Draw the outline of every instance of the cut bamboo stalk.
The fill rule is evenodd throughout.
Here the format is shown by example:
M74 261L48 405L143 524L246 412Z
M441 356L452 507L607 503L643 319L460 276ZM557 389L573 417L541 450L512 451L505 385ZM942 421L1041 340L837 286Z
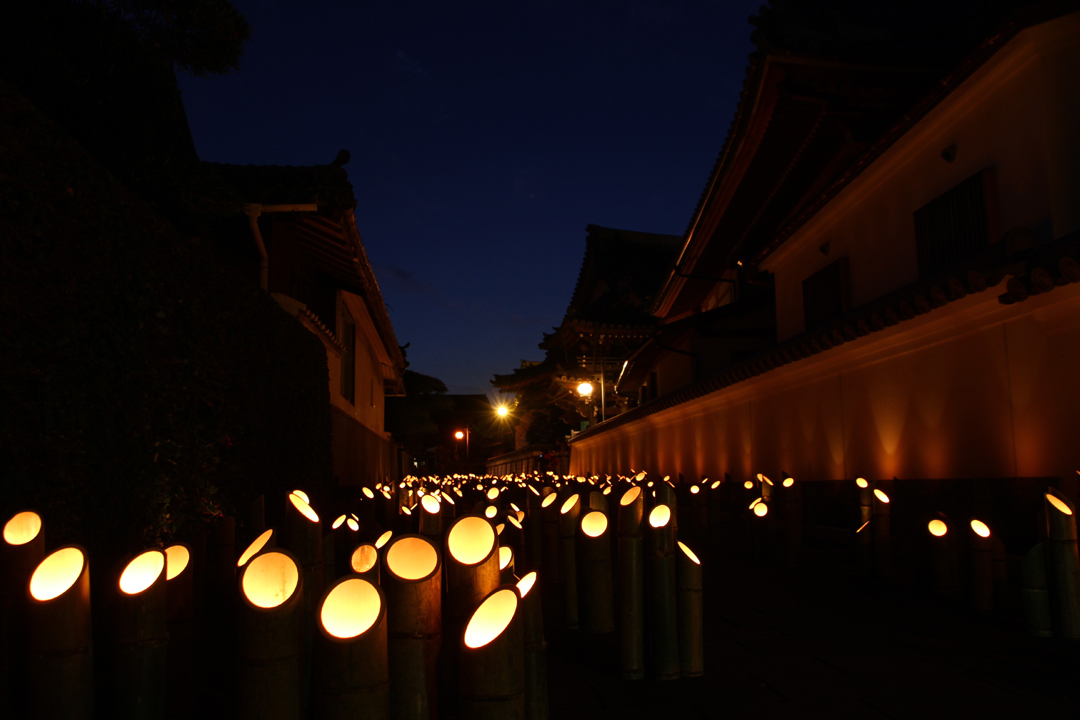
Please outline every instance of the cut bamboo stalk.
M515 568L515 559L513 549L508 546L499 546L499 556L500 584L514 584L516 581Z
M796 482L793 478L785 472L782 475L781 487L777 489L777 494L781 500L782 517L784 530L784 558L788 567L796 567L800 563L803 529L802 484Z
M703 630L703 581L700 560L684 543L678 541L677 566L678 644L680 656L681 677L698 677L704 675Z
M873 533L873 552L874 574L877 579L883 581L888 580L891 575L892 560L891 541L891 524L890 501L888 496L882 487L875 486L873 490L873 519L871 526ZM884 484L878 482L879 486ZM891 491L891 486L887 486Z
M29 602L27 617L28 637L27 716L36 720L78 720L94 716L94 679L89 567L85 551L79 546L67 546L56 550L41 561L32 574L28 584Z
M445 539L446 589L446 606L444 614L444 623L448 632L456 632L462 629L477 606L499 584L499 548L495 531L488 519L475 515L461 515L447 530Z
M390 706L386 611L385 596L378 586L356 575L346 575L331 585L319 603L317 614L319 621L313 662L315 682L312 701L312 717L324 720L389 720L391 716Z
M237 623L237 715L244 720L297 720L301 713L301 633L303 621L304 578L298 559L290 552L278 549L260 553L244 566L239 582L240 599Z
M613 603L611 548L608 517L603 511L593 510L582 516L578 538L580 585L581 626L588 633L609 633L615 630Z
M419 532L439 544L443 530L441 509L442 511L442 504L437 498L430 494L426 494L421 499L417 511L419 515Z
M972 532L969 537L971 552L972 594L972 602L976 610L983 614L990 614L993 610L993 576L992 545L988 525L977 519L973 519L970 524Z
M27 666L25 660L27 649L26 627L28 602L25 589L33 571L44 558L44 536L41 517L35 511L21 511L13 515L4 525L3 541L0 545L0 719L26 717L25 694Z
M182 542L166 548L166 580L168 600L168 614L167 629L168 633L166 683L166 718L173 720L187 720L192 717L194 680L193 671L193 629L194 619L193 574L191 548Z
M647 662L653 676L660 680L677 679L681 674L678 641L675 540L674 530L671 524L672 514L668 505L658 505L650 512L646 534L647 547L645 568L646 572L645 582L648 620L646 624L647 640Z
M561 627L565 625L559 617L564 603L562 596L562 578L559 540L559 512L558 495L553 487L544 487L541 504L542 546L542 571L545 576L545 581L541 588L541 592L544 597L543 602L549 625L555 627Z
M519 611L520 600L515 585L498 586L483 600L471 617L459 641L460 654L459 707L461 720L524 720L524 695L525 689L523 632Z
M518 592L521 599L521 609L524 649L524 671L525 675L524 710L525 720L548 720L548 700L547 667L543 629L542 601L540 591L532 592L538 577L537 571L532 571L521 578L517 585Z
M438 675L442 622L442 562L438 551L428 538L420 535L395 536L385 547L382 574L387 610L388 654L390 673L390 698L393 720L425 720L436 715L438 704Z
M1045 495L1048 538L1046 542L1047 550L1047 566L1053 590L1053 605L1058 622L1058 632L1063 638L1080 639L1080 558L1078 554L1075 507L1071 500L1058 490L1050 487Z
M541 504L543 499L534 487L530 486L526 502L526 520L522 523L525 531L525 537L527 566L530 571L538 571L543 568L542 549L542 513Z
M640 680L645 674L644 647L644 578L643 533L644 501L640 486L632 486L621 495L618 520L618 591L616 596L619 607L618 617L619 627L619 645L621 676L625 679Z
M323 572L324 559L322 545L323 536L320 518L308 502L306 497L294 491L286 500L286 517L285 528L281 539L283 547L293 553L298 561L303 577L303 624L301 662L301 703L306 706L311 684L311 661L315 628L315 609L324 585Z
M165 712L168 630L168 594L166 586L166 555L160 550L154 549L142 553L126 564L107 600L109 625L107 659L105 705L109 708L108 717L124 720L149 720L163 717Z
M867 579L873 575L874 563L874 555L873 532L871 526L873 519L873 491L868 481L862 478L857 478L859 507L857 531L855 535L856 549L856 564L859 574Z
M561 576L563 581L564 601L564 622L567 630L577 630L579 625L579 609L576 540L577 526L581 508L580 495L572 494L565 500L560 508L559 531L560 543Z
M960 573L959 554L957 548L957 538L948 518L943 513L936 513L934 518L928 523L929 543L934 572L935 586L938 593L946 597L957 597L960 592Z
M1037 543L1024 555L1022 565L1022 602L1028 631L1033 635L1040 637L1051 637L1053 633L1049 584L1047 575L1045 543Z
M378 549L372 544L366 543L358 546L351 555L350 563L352 573L377 585L380 585L380 566Z

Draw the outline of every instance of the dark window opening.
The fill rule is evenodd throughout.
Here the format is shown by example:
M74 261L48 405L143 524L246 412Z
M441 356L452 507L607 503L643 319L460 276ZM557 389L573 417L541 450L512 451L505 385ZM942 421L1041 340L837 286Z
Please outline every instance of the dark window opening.
M805 325L808 330L825 324L841 316L850 309L849 271L847 257L842 257L809 277L803 281L803 297Z
M996 199L996 174L992 168L979 172L915 211L914 216L920 278L927 280L955 267L986 250L993 240Z

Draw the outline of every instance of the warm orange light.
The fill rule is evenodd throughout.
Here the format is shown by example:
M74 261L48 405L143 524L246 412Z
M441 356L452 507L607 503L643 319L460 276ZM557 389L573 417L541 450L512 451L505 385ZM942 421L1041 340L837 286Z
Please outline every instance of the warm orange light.
M868 481L863 478L859 477L855 481L858 487L864 489L869 487Z
M454 433L454 437L459 440L463 439L464 437L464 432L462 431L457 431Z
M697 494L700 492L700 488L696 485L695 485L690 488L690 493L693 494Z
M540 491L535 487L531 485L528 486L528 487L530 491L534 494L538 496L540 495Z
M571 511L579 502L579 494L575 494L566 499L560 510L560 514L564 515Z
M717 489L720 485L722 481L720 480L716 480L711 484L710 489Z
M122 592L129 595L133 595L143 592L152 585L160 576L165 567L166 558L163 552L159 550L151 550L141 554L128 563L121 575L119 581L119 587Z
M374 499L374 493L371 489L367 487L363 487L362 490L363 494L369 499Z
M431 542L421 537L401 537L389 546L386 557L387 568L400 578L407 580L418 580L428 576L436 569L438 562L438 554Z
M508 627L514 616L518 603L518 595L513 589L505 588L494 592L479 606L470 619L466 628L464 636L465 645L470 648L479 648L493 641Z
M763 500L764 499L759 497L753 501L752 502L749 506L749 509L754 509L757 505L763 501Z
M605 514L599 511L591 511L582 518L581 524L582 532L589 537L594 538L600 537L607 530L608 524L608 520Z
M421 501L421 505L424 511L434 515L440 513L440 502L434 495L428 494L423 497Z
M29 588L31 596L38 601L46 601L54 599L66 592L78 579L82 573L85 563L85 556L79 548L68 547L59 549L48 556L39 564L31 577Z
M764 517L768 512L768 507L767 503L759 502L754 506L753 510L754 514L758 517Z
M312 522L319 522L318 516L310 506L307 500L295 492L289 496L289 499L293 505L302 515Z
M500 405L496 407L496 412L499 417L506 417L509 413L509 409L505 406Z
M322 603L320 618L323 627L331 636L343 639L354 638L367 631L377 620L380 614L382 603L378 590L373 584L363 578L350 578L339 583L327 594Z
M166 561L166 580L172 580L183 572L190 562L190 552L184 545L173 545L165 549Z
M869 525L871 521L869 520L868 520L862 524L856 531L856 535L857 534L859 533Z
M641 486L634 486L627 490L622 496L620 500L620 506L626 506L631 504L637 500L641 493Z
M613 488L611 486L607 486L602 490L602 495L606 496L611 494Z
M256 607L268 609L280 606L292 597L299 583L299 569L296 564L290 557L279 551L270 551L254 557L244 570L241 583L243 594Z
M365 573L373 569L378 561L378 550L372 545L368 544L364 544L357 547L353 552L350 559L350 564L353 571L359 573Z
M496 487L492 487L488 489L486 495L487 499L491 500L495 500L499 495L499 489Z
M794 478L790 477L786 477L782 482L782 486L786 488L793 486L794 482Z
M411 515L412 513L412 508L407 506L402 506L401 511L406 515Z
M351 531L356 532L359 530L359 523L351 517L347 519L347 526Z
M16 514L4 525L3 538L10 545L23 545L33 540L40 532L42 525L41 518L35 511L24 511Z
M511 525L518 529L522 529L522 525L520 521L517 516L513 515L508 515L507 518Z
M873 492L876 498L881 502L887 504L891 501L884 492L879 489L875 488Z
M490 519L494 519L498 513L498 509L495 505L490 505L485 508L484 514L486 518Z
M513 559L513 552L511 548L507 546L501 546L499 549L499 569L503 570L507 568Z
M335 520L332 524L331 529L335 530L339 528L340 526L344 524L347 519L347 515L344 514L335 519Z
M528 593L535 584L537 577L536 571L531 571L521 578L517 583L517 587L521 597L522 598L526 597Z
M660 504L653 508L649 515L649 524L654 528L661 528L667 525L671 518L671 512L670 507L665 504Z
M1045 496L1048 502L1057 510L1067 515L1072 515L1073 513L1072 509L1061 499L1048 492Z
M543 500L540 507L545 508L553 504L557 498L557 494L553 492L545 496Z
M743 485L745 489L752 489L754 485L753 481L749 480L746 480Z
M237 562L237 567L242 567L255 555L263 548L270 539L273 533L273 529L268 529L258 536L241 555Z
M700 565L701 564L699 559L685 544L678 540L678 545L680 549L684 552L687 557L696 564Z
M457 504L449 493L440 495L441 500L446 502L453 506Z
M932 519L928 525L928 529L931 534L937 537L942 537L947 533L948 529L947 524L943 521L939 519Z
M393 534L392 530L387 530L376 540L375 545L376 549L381 549L391 538Z
M495 526L495 528L496 534L501 536L502 533L505 527L505 523L500 523Z
M496 535L490 523L483 519L475 516L465 516L456 522L451 529L447 537L447 546L451 556L457 562L466 565L475 565L488 557L496 543Z
M587 382L581 382L577 387L577 391L580 396L585 397L590 396L593 391L593 387L591 383Z
M766 476L762 475L764 474L759 473L758 476L759 480L771 486L773 486L774 485L772 481Z
M310 499L306 492L298 489L291 492L292 495L296 495L305 503L310 504Z
M974 518L970 523L972 530L981 537L988 538L991 533L989 527L983 522Z

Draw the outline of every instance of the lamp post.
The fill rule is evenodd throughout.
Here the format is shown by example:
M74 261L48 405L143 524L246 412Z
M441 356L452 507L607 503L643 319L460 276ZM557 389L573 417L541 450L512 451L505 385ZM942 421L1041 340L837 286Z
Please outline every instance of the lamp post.
M456 440L460 440L464 439L466 446L466 459L468 462L469 456L469 439L470 431L467 424L464 431L460 430L456 431L454 435Z

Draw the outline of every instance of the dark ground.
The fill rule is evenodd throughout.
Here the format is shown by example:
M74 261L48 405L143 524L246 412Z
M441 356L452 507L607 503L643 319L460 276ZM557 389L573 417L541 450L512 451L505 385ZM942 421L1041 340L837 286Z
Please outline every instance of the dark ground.
M705 576L705 677L672 681L624 681L619 678L614 636L601 636L599 643L583 635L548 633L550 719L558 720L745 718L890 719L1064 717L1080 717L1080 644L1029 636L1016 617L983 619L960 604L943 602L920 590L877 587L856 577L843 553L813 546L804 548L801 565L796 570L702 553Z

